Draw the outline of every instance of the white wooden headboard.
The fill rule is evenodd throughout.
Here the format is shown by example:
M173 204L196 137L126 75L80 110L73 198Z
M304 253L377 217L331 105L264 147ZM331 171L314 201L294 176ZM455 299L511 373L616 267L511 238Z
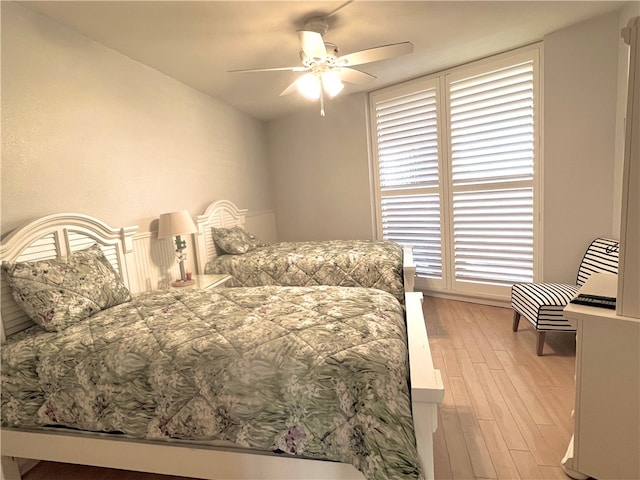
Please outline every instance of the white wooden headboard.
M136 279L133 253L133 237L139 226L113 228L90 216L72 213L63 213L50 215L36 220L12 232L0 243L0 260L9 262L24 261L32 261L64 257L75 251L87 248L96 243L100 246L107 258L130 290L136 290ZM2 338L34 325L30 318L26 316L14 301L7 281L2 274L1 293Z
M213 228L229 228L235 226L245 227L245 217L248 209L239 209L233 202L226 200L219 200L209 205L203 214L198 216L196 222L198 230L196 242L196 247L197 267L198 273L203 274L206 265L208 261L217 255L216 249L213 237Z

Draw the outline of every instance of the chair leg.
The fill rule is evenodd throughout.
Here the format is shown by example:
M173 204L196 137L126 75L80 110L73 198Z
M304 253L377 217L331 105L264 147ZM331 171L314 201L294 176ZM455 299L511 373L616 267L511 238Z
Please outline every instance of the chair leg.
M537 354L538 356L542 356L544 344L545 336L546 331L538 331L537 346Z
M521 315L516 311L514 309L513 322L512 328L514 332L516 332L518 328Z

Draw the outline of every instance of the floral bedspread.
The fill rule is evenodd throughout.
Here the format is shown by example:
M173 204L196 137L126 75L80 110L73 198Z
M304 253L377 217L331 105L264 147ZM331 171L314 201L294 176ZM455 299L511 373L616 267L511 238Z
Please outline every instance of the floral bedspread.
M225 286L260 286L264 285L307 286L319 285L356 286L381 289L394 295L400 302L404 302L402 248L392 241L335 240L318 242L282 242L258 248L241 255L221 255L209 261L205 268L205 273L227 273L233 277Z
M419 478L409 392L405 322L401 305L391 294L373 289L333 287L270 287L152 292L133 297L132 301L107 309L56 333L34 327L11 337L2 349L1 426L32 428L52 425L119 434L142 439L226 440L241 447L351 463L370 480Z

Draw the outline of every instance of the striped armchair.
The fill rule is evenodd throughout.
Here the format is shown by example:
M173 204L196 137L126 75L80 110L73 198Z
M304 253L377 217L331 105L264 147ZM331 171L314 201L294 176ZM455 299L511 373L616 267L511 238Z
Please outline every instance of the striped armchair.
M513 285L511 291L511 305L514 311L513 322L513 332L517 331L521 316L525 318L531 323L538 333L537 346L537 354L542 355L546 331L557 331L570 332L575 330L563 316L563 310L591 274L597 272L618 273L618 258L619 242L608 238L597 238L589 245L580 265L575 285L552 283L521 283Z

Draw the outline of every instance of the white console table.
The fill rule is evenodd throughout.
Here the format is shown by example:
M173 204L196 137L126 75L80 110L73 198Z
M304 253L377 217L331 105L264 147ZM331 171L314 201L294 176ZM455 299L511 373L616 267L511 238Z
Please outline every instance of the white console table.
M593 477L599 480L640 480L640 319L617 315L615 310L572 304L564 309L565 317L571 322L575 322L577 330L575 427L573 439L563 463L566 473L575 478ZM595 289L617 284L617 276L611 275L604 277L594 273L582 288L593 294Z

